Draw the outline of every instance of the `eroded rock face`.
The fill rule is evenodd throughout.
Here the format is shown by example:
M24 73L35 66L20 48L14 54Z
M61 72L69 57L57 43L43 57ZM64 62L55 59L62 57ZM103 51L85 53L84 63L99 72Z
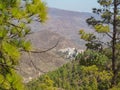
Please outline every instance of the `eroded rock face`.
M72 48L68 47L69 48L66 48L58 50L58 54L62 56L67 59L72 59L70 60L75 59L75 57L79 54L77 53L81 53L85 51L83 50L77 50L76 48Z

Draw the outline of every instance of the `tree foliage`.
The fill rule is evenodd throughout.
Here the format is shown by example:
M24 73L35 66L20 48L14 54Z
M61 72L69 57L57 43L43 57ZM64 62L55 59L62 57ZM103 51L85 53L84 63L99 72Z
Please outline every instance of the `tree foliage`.
M103 46L107 45L105 46L110 49L111 47L110 53L111 51L111 56L109 56L107 57L111 60L112 66L111 64L111 68L113 72L113 75L114 73L113 79L111 83L114 85L116 82L117 73L119 72L119 56L120 48L119 50L120 40L120 18L119 20L120 14L119 16L120 11L119 7L120 5L120 1L118 0L98 0L98 2L101 6L103 8L93 8L93 13L94 13L100 16L100 19L97 19L93 17L88 18L86 21L88 24L88 25L92 25L96 33L97 32L99 34L103 34L105 36L109 37L110 40L109 40L105 42L101 41L99 37L95 36L97 35L90 34L85 33L87 32L81 33L81 32L80 30L81 38L88 42L86 45L88 49L92 49L102 52L103 48ZM83 38L84 35L86 35L88 36ZM91 35L93 36L95 38L92 38L91 38ZM105 54L105 49L104 52ZM102 45L102 49L101 47Z
M80 59L77 59L64 65L57 70L56 71L50 72L44 75L40 76L40 78L35 81L28 83L28 88L31 90L37 90L34 88L39 86L39 83L41 86L43 82L45 83L44 78L45 80L46 75L54 82L53 85L54 87L59 88L63 88L63 90L106 90L110 89L111 84L110 80L111 81L113 75L111 71L110 70L108 71L104 69L106 68L102 68L105 63L107 60L107 58L104 58L103 63L101 57L105 57L104 55L100 54L101 53L96 54L95 53L91 56L92 51L87 51L84 53L79 55L78 58ZM89 59L85 60L87 59L82 57L86 56ZM41 87L40 86L38 90L40 90ZM99 54L99 57L98 55ZM97 55L97 58L96 56Z
M53 79L52 81L48 75L43 75L41 79L40 77L40 80L29 82L30 83L26 86L28 86L27 89L28 90L59 90L57 88L53 86L54 82Z
M77 55L76 60L79 60L80 65L89 66L95 65L99 67L100 67L100 69L106 68L105 67L105 65L106 67L109 61L109 60L107 56L102 54L102 53L94 51L95 50L86 50L84 53L80 54Z
M46 14L47 9L45 3L40 0L0 0L0 89L3 90L24 90L24 86L20 77L16 72L16 68L15 67L17 63L18 65L18 60L19 60L21 55L21 51L25 51L29 52L32 48L30 42L25 39L26 35L30 34L30 28L26 25L29 24L32 20L36 21L43 22L47 19ZM35 15L37 18L37 20L34 19Z

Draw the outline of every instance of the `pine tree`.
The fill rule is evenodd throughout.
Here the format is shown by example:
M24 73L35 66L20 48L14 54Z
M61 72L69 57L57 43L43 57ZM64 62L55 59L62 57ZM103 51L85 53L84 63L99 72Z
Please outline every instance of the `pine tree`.
M119 16L120 12L119 9L120 4L120 0L98 0L98 3L103 7L98 9L97 8L93 8L93 13L97 14L102 17L98 20L97 19L93 17L89 18L86 20L89 25L92 25L97 33L106 35L107 36L111 39L110 40L109 42L104 42L99 39L93 34L89 33L89 34L85 32L82 30L80 30L81 38L87 41L89 42L85 45L89 48L92 49L99 51L101 51L103 48L104 44L107 45L108 48L111 48L111 56L109 56L111 60L112 64L112 70L114 77L113 75L113 79L111 83L113 86L115 83L116 79L119 68L118 59L120 58L118 58L120 50L120 22L120 14ZM111 28L112 26L112 30Z
M32 49L31 45L29 41L25 40L25 36L29 34L30 34L30 29L26 25L32 21L34 16L37 16L37 21L42 22L43 22L47 19L46 16L46 8L47 10L45 3L40 0L0 0L0 90L24 90L24 86L22 83L21 77L16 73L16 69L15 66L17 65L21 55L21 51L25 51L28 52Z

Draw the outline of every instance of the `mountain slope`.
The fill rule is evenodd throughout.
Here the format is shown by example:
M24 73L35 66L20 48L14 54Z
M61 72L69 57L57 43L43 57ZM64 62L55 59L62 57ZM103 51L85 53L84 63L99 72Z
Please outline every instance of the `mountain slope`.
M29 39L32 43L32 44L35 49L40 51L48 49L54 46L57 42L59 40L58 46L54 48L54 49L44 53L34 53L30 55L27 53L23 52L20 64L18 68L19 68L19 73L23 76L24 80L24 82L27 82L34 78L38 77L40 75L52 70L54 70L64 64L67 63L66 59L65 59L57 54L56 53L57 50L64 48L70 47L72 48L83 49L85 48L84 43L86 43L82 40L80 38L78 33L80 29L84 29L88 31L86 32L92 31L92 29L88 28L87 24L85 23L85 19L86 19L92 15L94 15L89 13L84 13L68 11L51 8L49 8L48 13L48 19L45 24L41 24L38 22L33 22L30 26L33 32L34 33L30 35L26 38Z
M22 55L21 61L20 64L18 68L19 68L19 72L22 76L24 78L24 82L27 82L34 78L38 77L38 76L47 72L50 71L54 70L64 64L68 62L68 61L56 54L56 50L59 50L61 48L72 47L76 47L76 45L70 41L70 40L60 36L61 35L59 35L55 33L50 31L44 30L45 31L40 31L32 34L27 37L32 43L33 46L36 51L40 51L40 52L48 49L54 46L55 46L59 39L59 42L57 46L53 49L49 51L41 53L29 53L31 54L23 52Z
M77 12L62 10L53 8L49 8L48 11L48 20L45 22L47 23L41 24L37 22L33 22L33 24L31 26L32 30L34 31L49 30L57 33L64 37L69 39L80 46L81 48L85 48L84 45L84 41L80 39L79 32L80 29L84 29L85 30L88 32L94 31L93 30L93 29L88 27L87 22L86 24L86 19L92 16L93 16L97 17L93 14L84 12Z

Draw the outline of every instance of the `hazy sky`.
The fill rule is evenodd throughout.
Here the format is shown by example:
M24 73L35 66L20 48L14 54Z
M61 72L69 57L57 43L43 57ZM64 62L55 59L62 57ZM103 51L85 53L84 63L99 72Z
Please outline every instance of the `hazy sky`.
M75 11L86 12L92 12L92 8L97 7L98 7L97 0L42 0L46 2L47 2L47 6L52 7L58 8L62 9Z

